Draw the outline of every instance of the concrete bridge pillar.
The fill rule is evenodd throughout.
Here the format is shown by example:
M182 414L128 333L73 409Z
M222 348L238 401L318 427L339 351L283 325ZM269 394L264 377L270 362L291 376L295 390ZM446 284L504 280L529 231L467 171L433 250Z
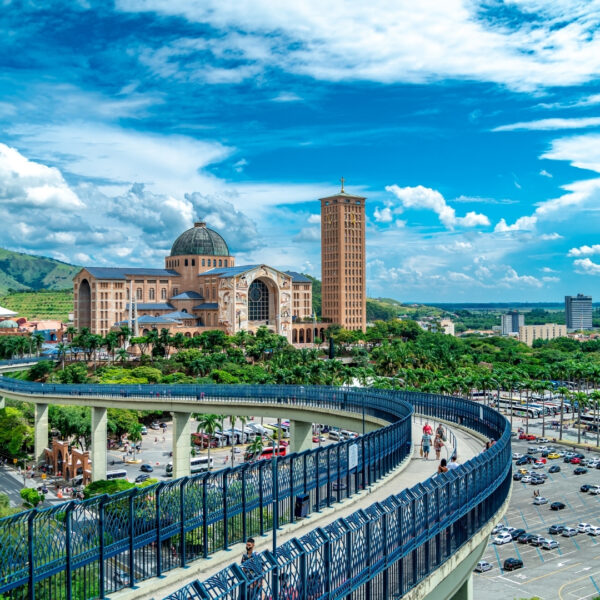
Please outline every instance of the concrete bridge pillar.
M463 583L462 585L453 596L452 600L473 600L473 575L471 574Z
M91 422L91 448L92 470L92 482L106 479L107 467L107 408L102 408L92 407Z
M6 404L6 400L5 398L0 396L0 409L1 409L5 408Z
M34 458L36 465L43 461L44 457L44 451L48 446L48 404L34 404Z
M290 452L301 452L308 449L312 449L313 445L312 440L312 423L303 421L290 420Z
M173 477L178 478L190 475L191 443L191 433L190 429L191 413L173 412Z

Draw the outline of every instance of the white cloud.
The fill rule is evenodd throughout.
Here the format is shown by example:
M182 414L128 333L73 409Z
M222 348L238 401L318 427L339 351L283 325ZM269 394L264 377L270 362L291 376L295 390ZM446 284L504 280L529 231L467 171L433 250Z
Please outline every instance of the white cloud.
M243 172L245 166L249 164L247 160L243 158L239 160L233 165L234 170L239 173Z
M271 99L273 100L271 101L285 103L302 101L302 98L296 94L292 92L281 92Z
M600 126L600 117L584 117L582 118L551 118L525 122L520 122L499 126L491 130L496 132L507 131L538 130L550 130L579 129Z
M578 259L574 261L575 271L581 274L594 275L600 275L600 265L593 262L589 257L584 259Z
M392 221L393 217L391 209L389 207L385 207L381 209L377 208L375 209L374 214L375 221L383 223L388 223Z
M321 215L319 214L311 214L308 218L308 223L313 224L320 224L321 222Z
M457 217L455 209L448 205L442 194L435 190L421 186L401 188L395 184L385 187L386 191L390 192L396 196L401 202L404 208L409 208L431 210L437 214L440 221L447 229L452 229L457 226L472 227L490 225L488 217L482 214L471 211L463 217Z
M589 134L560 138L552 141L550 149L541 156L542 159L559 160L567 161L574 166L583 169L587 169L600 172L600 134Z
M321 233L319 228L315 227L307 227L302 229L293 239L293 241L298 242L309 242L311 243L316 242L320 242L321 238Z
M557 272L557 271L549 267L542 267L540 270L545 273L553 273Z
M542 234L538 235L539 239L546 241L551 241L561 239L564 237L556 232L551 232L553 233Z
M519 275L512 267L508 267L505 276L499 282L509 286L518 285L526 285L534 287L542 287L543 283L538 279L532 276L526 275Z
M27 159L16 150L0 143L0 202L17 206L21 210L29 208L52 209L77 209L84 206L82 202L67 184L59 170Z
M220 82L224 76L243 78L256 77L257 72L276 65L285 71L326 80L366 80L387 83L424 83L448 78L496 82L521 91L546 86L578 85L596 79L600 68L600 55L597 51L598 10L595 2L512 2L512 10L526 13L516 26L500 20L494 8L484 3L465 0L423 0L416 11L412 3L377 0L368 3L328 2L305 0L301 3L274 3L270 0L256 0L250 3L229 3L216 0L193 2L186 0L118 0L117 7L124 11L149 11L168 16L179 16L219 31L214 39L180 39L158 51L141 53L142 60L161 75ZM218 66L206 68L206 56L213 58ZM236 66L226 70L222 64ZM415 60L415 48L420 49Z
M534 230L538 219L534 216L525 216L517 219L512 225L508 225L505 219L502 217L493 230L496 232L523 231L529 231Z
M540 175L548 178L552 178L554 176L543 168L539 173Z
M600 254L600 244L596 244L591 246L587 245L582 246L578 248L574 248L570 249L567 255L571 257L588 256Z
M542 276L542 281L548 283L555 283L560 281L560 278L555 276L544 276L543 278Z

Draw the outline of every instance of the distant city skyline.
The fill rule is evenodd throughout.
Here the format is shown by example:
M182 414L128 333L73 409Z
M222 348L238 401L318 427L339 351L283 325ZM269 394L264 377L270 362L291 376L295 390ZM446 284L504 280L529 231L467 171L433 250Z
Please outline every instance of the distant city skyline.
M0 15L2 75L0 87L0 191L1 247L51 257L79 265L161 266L174 237L201 219L229 240L239 263L267 263L277 268L320 275L320 198L338 193L342 176L348 193L366 197L366 284L369 297L391 297L406 302L541 302L581 292L599 298L600 246L595 233L600 230L600 54L598 48L600 14L595 5L566 0L501 4L460 0L438 3L385 2L326 4L308 0L297 6L262 0L247 5L210 0L200 3L171 0L117 0L113 3L56 2L46 5L8 3Z

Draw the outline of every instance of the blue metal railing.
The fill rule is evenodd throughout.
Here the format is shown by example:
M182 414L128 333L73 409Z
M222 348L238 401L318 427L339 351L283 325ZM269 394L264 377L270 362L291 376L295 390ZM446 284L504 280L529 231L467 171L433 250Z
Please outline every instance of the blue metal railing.
M433 477L383 501L309 533L300 539L292 539L278 548L276 554L266 551L239 566L235 563L203 582L194 581L164 600L257 600L263 598L282 600L332 600L352 595L352 599L399 598L437 569L493 517L508 497L511 484L510 426L497 411L461 399L411 394L415 409L421 413L457 422L497 440L491 448L454 470Z
M273 527L273 502L278 505L279 523L294 522L296 498L308 496L308 511L317 511L352 494L379 479L404 460L410 451L410 438L412 406L401 398L384 391L295 386L146 385L94 385L40 384L0 377L0 390L36 399L46 397L89 397L91 406L94 398L125 398L178 399L277 405L277 408L309 406L368 414L387 420L392 424L356 439L277 459L276 490L270 461L262 461L158 484L81 502L71 501L43 510L33 510L0 520L0 594L9 599L33 598L88 599L100 597L141 580L156 576L223 549L252 535L261 535ZM356 447L357 465L351 467L350 454Z
M54 360L47 357L39 356L41 357L23 357L19 358L7 359L0 360L0 368L6 366L28 364L34 364L38 362L46 360L52 361Z

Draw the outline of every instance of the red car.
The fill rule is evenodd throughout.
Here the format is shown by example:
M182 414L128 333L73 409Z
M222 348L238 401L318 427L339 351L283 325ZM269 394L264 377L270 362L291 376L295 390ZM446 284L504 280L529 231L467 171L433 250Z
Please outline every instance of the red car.
M525 436L525 438L526 440L531 441L536 440L536 436L532 434L529 434Z
M573 457L570 461L571 464L580 464L581 460L579 457Z
M527 437L525 433L524 432L520 432L522 433L519 433L519 440L523 440L527 439Z
M535 463L540 464L546 464L547 461L546 458L538 458L535 462Z

